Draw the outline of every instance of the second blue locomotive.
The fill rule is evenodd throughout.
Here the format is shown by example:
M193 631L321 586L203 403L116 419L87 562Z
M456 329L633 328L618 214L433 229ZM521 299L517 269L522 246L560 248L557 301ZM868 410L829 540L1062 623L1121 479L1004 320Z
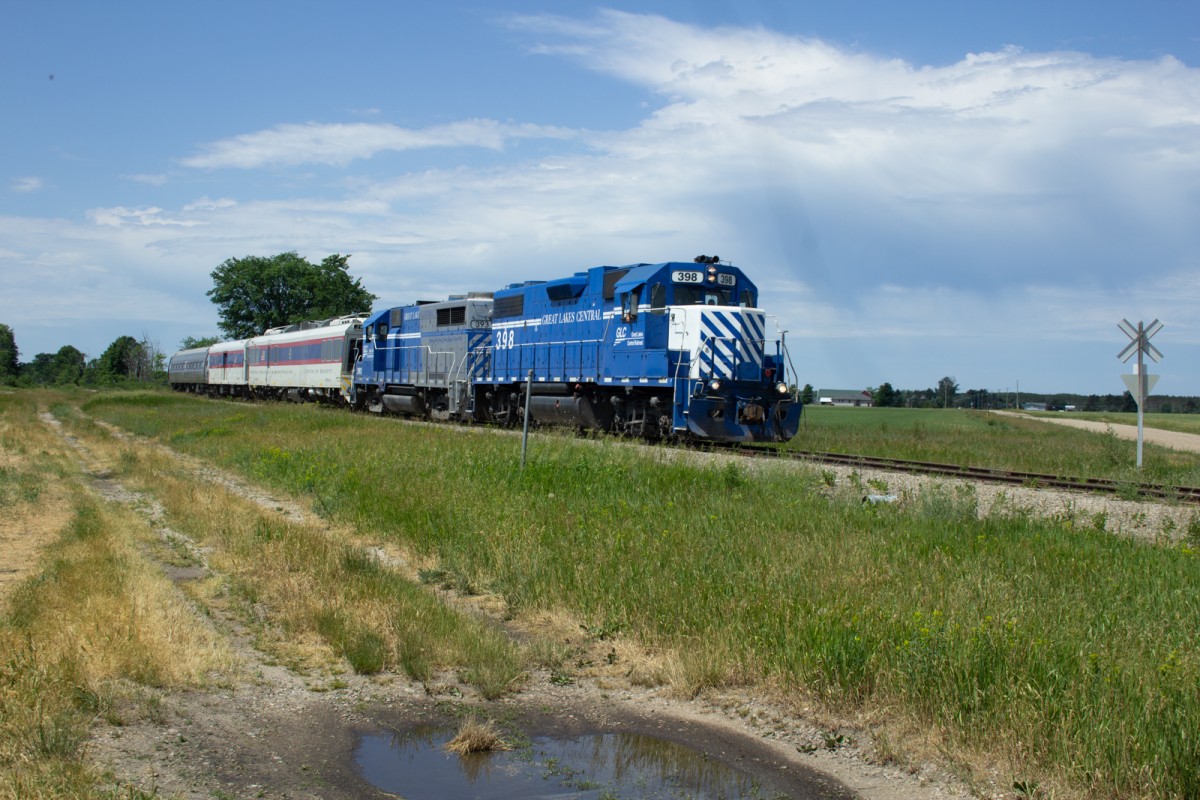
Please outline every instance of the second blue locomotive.
M472 294L434 303L421 303L375 312L363 322L362 353L354 367L348 399L358 408L438 418L517 423L523 416L528 383L531 379L530 416L540 423L616 432L653 439L683 435L719 441L782 441L795 436L802 408L788 387L783 340L768 338L769 315L758 307L758 288L739 268L702 256L693 262L601 266L557 280L513 284L492 294Z

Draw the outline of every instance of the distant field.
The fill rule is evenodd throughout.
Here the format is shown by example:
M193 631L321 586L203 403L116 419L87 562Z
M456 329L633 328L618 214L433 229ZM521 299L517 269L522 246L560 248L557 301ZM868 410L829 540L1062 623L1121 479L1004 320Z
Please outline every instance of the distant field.
M1143 471L1136 470L1136 444L1113 436L981 411L952 409L838 408L811 406L806 407L798 435L787 445L793 449L860 454L1114 480L1151 481L1183 485L1200 485L1200 457L1195 455L1146 444ZM1159 414L1155 420L1175 416L1182 425L1195 424L1173 429L1200 433L1200 418ZM1114 422L1125 422L1125 415L1111 415Z

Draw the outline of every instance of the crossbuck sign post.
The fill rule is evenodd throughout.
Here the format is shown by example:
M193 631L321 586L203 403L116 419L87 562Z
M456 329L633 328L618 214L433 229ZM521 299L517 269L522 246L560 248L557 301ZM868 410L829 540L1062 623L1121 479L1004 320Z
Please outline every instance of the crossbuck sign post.
M1126 318L1117 325L1132 341L1117 355L1120 360L1126 363L1136 352L1137 360L1136 373L1122 375L1122 379L1134 398L1138 408L1136 465L1139 470L1142 466L1143 456L1143 417L1145 401L1149 393L1157 382L1158 376L1145 374L1144 358L1146 354L1157 363L1164 356L1149 342L1150 338L1162 329L1163 325L1156 318L1148 327L1139 322L1135 328Z

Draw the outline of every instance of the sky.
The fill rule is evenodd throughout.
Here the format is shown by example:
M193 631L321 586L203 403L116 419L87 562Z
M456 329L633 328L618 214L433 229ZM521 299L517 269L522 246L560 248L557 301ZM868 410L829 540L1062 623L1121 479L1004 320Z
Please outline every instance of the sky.
M779 320L799 382L822 388L929 388L948 375L964 390L1122 393L1122 320L1164 323L1152 342L1163 354L1156 394L1200 395L1200 2L1137 2L824 2L755 0L420 2L42 2L9 4L0 33L0 322L12 327L23 362L70 343L95 358L118 336L148 337L170 353L184 337L218 333L210 273L226 259L294 251L314 262L339 252L382 308L534 279L549 280L602 264L678 261L713 253L741 267L760 287L760 305Z

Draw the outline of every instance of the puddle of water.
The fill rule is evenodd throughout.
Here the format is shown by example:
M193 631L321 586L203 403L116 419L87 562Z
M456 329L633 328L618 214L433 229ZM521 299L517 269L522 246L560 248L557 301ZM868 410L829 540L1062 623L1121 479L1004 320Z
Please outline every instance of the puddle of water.
M366 735L360 738L354 757L363 777L378 788L410 800L614 800L631 798L687 800L759 800L764 797L753 777L688 748L663 739L629 733L600 733L564 738L538 737L521 749L459 756L445 751L443 746L455 733L444 728L424 727L391 734Z

